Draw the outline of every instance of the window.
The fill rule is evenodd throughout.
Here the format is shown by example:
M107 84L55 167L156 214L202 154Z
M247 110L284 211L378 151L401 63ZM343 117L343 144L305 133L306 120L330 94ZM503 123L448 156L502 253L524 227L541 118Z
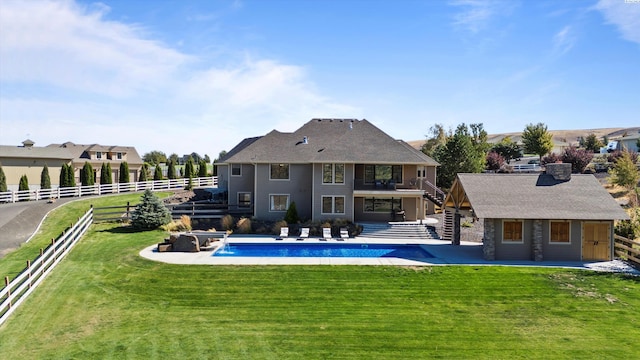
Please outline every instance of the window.
M364 198L364 212L383 212L390 213L398 209L402 209L402 198Z
M373 184L375 180L388 180L393 179L397 183L402 183L402 165L365 165L365 183Z
M270 195L270 211L286 211L288 207L289 203L289 195L280 195L274 194L276 195Z
M516 220L504 220L503 223L503 242L512 242L523 243L523 222Z
M241 207L250 207L251 203L251 193L249 192L238 192L237 197L238 195L238 206Z
M96 155L97 159L102 159L102 152L98 152L100 151L96 152Z
M550 243L570 243L570 221L550 221Z
M273 180L288 180L289 178L289 164L271 164L270 167L270 179Z
M242 175L241 171L242 167L241 164L231 164L231 175L234 176L240 176Z
M344 164L323 164L323 184L344 184Z
M322 196L322 214L345 214L345 196Z

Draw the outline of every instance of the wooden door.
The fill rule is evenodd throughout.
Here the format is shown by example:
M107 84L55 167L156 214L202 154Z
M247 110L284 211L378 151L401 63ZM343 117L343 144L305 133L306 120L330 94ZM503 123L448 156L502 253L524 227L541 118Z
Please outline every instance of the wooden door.
M593 260L606 261L611 260L611 224L608 222L584 222L582 225L582 260Z

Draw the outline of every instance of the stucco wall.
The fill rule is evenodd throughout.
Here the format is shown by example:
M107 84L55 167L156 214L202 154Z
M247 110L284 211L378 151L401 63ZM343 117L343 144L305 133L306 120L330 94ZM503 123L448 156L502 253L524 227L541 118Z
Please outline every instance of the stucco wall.
M288 194L290 203L295 201L299 217L303 219L311 218L312 182L312 169L311 165L305 164L289 164L289 180L270 180L270 164L257 164L255 174L257 187L254 194L255 204L255 213L257 218L267 220L280 220L284 218L286 211L270 211L269 195L274 194Z

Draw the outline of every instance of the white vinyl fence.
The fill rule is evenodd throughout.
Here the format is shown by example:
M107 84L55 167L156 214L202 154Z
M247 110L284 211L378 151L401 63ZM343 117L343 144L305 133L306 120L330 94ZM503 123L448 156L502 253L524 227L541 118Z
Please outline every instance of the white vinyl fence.
M0 195L0 203L11 203L19 201L55 199L65 197L78 197L96 195L112 194L143 191L147 189L154 191L173 190L185 188L188 184L189 178L180 178L182 179L159 180L155 181L125 183L105 184L98 184L90 186L81 186L50 189L43 189L1 192ZM218 183L217 177L191 178L193 188L202 187L217 187Z
M68 229L56 240L52 239L52 243L45 250L41 250L41 255L32 261L27 261L27 266L17 277L12 280L7 277L4 278L5 286L0 292L0 325L2 325L6 320L15 310L32 292L45 278L71 249L85 233L93 222L93 209L91 208L79 219L77 223Z

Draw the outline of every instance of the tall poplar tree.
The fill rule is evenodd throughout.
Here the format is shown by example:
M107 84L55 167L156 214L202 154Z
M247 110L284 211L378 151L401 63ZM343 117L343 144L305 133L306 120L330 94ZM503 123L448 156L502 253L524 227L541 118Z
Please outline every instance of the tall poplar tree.
M128 183L130 182L130 178L128 164L126 161L122 161L120 165L119 174L119 183Z
M80 177L81 185L84 186L90 186L95 184L94 172L92 167L90 163L86 161L81 171Z
M41 189L51 189L51 182L48 169L48 166L45 164L41 173L41 177L40 186Z

